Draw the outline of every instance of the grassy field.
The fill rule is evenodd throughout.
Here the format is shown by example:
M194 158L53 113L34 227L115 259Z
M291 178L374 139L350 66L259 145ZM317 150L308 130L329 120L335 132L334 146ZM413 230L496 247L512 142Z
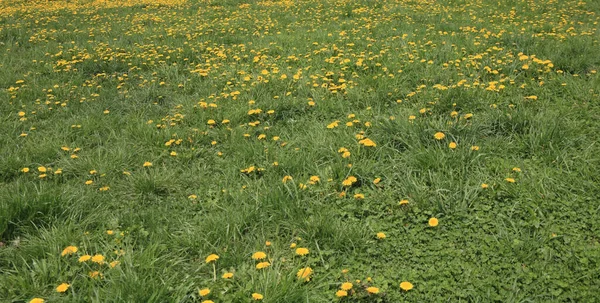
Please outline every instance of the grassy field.
M204 0L50 1L0 0L0 302L600 302L600 32L600 0L554 0L312 0L282 1Z

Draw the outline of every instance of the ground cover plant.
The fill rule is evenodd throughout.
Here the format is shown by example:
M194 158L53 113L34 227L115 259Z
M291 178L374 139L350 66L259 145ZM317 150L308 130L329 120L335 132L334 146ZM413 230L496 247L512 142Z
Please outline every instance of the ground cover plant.
M0 0L0 302L596 302L600 300L600 91L599 1L467 0L315 0L281 1L206 0L46 1Z

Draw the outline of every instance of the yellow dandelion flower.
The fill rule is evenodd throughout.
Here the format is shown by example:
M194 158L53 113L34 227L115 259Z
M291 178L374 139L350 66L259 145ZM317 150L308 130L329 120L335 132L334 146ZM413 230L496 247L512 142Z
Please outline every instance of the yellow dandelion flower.
M366 289L368 293L373 294L378 294L379 292L379 288L375 287L369 287Z
M91 259L91 261L95 263L102 264L104 263L105 258L104 256L100 254L98 254L94 255Z
M445 138L445 134L442 132L438 132L434 134L434 138L438 140L441 140Z
M205 260L206 264L207 263L213 262L219 259L219 256L215 254L210 254L212 255L207 256Z
M341 284L340 289L346 291L351 290L353 288L353 284L350 282L346 282Z
M266 258L267 257L266 253L265 253L261 251L257 251L259 252L255 252L252 256L252 259L257 260L261 260Z
M297 255L304 256L309 254L309 249L307 248L297 248L295 252L296 254Z
M231 279L234 275L234 274L230 272L227 272L223 274L222 277L224 279Z
M60 285L56 287L56 291L60 293L64 293L65 292L69 289L70 285L67 283L64 283L60 284Z
M386 237L385 233L381 232L378 232L376 235L378 239L385 239Z
M450 149L455 149L457 147L457 143L453 142L450 142L448 146Z
M89 255L85 255L81 256L78 260L78 262L85 262L91 259L92 257Z
M312 275L313 271L314 270L310 267L306 267L301 269L297 272L297 278L301 280L303 279L306 282L310 281L310 276Z
M73 254L77 252L78 250L79 249L75 246L68 246L61 252L61 256L64 256Z
M256 265L256 269L263 269L269 267L271 264L268 262L261 262Z
M407 291L413 289L413 284L409 282L405 281L400 283L400 288L405 291Z
M34 298L30 300L29 303L44 303L45 301L44 299L40 298Z
M210 289L209 288L205 288L200 290L199 291L199 295L205 297L203 296L207 296L210 292Z
M346 297L348 295L347 291L343 290L339 290L335 292L336 297L342 298L340 297Z
M257 300L261 300L265 297L261 294L257 293L253 293L252 296L253 299L259 301Z
M151 167L153 164L150 162L147 161L143 163L143 167Z
M438 226L439 222L437 218L433 217L431 218L430 218L428 222L429 226L434 227Z

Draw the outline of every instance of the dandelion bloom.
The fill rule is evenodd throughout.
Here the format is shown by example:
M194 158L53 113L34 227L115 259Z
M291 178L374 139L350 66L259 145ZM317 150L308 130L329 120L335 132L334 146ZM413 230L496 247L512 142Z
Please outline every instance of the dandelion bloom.
M378 232L376 235L378 239L385 239L386 237L386 235L382 232Z
M22 168L21 171L21 172L26 173L27 173L31 170L29 168L25 167L26 168Z
M266 258L267 257L266 253L265 253L261 251L257 251L259 252L255 252L252 256L252 259L257 260L261 260Z
M352 289L353 288L353 284L350 282L346 282L341 284L340 289L347 291Z
M377 178L373 180L373 183L376 184L380 183L381 179L382 178Z
M453 142L449 143L448 147L451 149L455 149L457 147L457 143Z
M28 302L31 303L44 303L45 301L44 299L40 298L33 298L33 299Z
M434 227L438 226L439 221L438 220L437 218L433 217L431 218L430 218L428 222L429 226Z
M261 262L256 265L256 269L262 269L266 268L270 266L270 263L268 262Z
M376 143L370 139L368 138L366 138L361 140L360 139L359 144L360 144L367 147L376 147Z
M200 303L214 303L214 301L210 300L205 300Z
M336 296L341 298L342 297L346 297L348 295L347 291L343 290L338 290L335 294Z
M80 262L85 262L91 259L92 257L89 255L85 255L81 256L78 260Z
M309 254L309 249L305 248L297 248L295 252L297 255L304 256L308 254Z
M60 284L60 285L56 287L56 291L60 293L64 293L65 292L69 289L70 285L67 283L64 283Z
M411 290L413 288L413 284L409 282L405 281L400 283L400 288L405 291Z
M109 265L112 269L113 268L120 264L120 261L113 261L109 263Z
M379 293L379 288L375 287L369 287L366 289L368 293L372 294L376 294Z
M293 179L291 176L287 175L283 177L282 182L282 183L286 183L288 181Z
M296 247L298 245L295 243L291 243L290 245L290 249L291 247L292 249Z
M227 272L223 274L222 277L224 279L231 279L234 275L234 274L230 272Z
M434 138L438 140L441 140L445 138L445 134L441 132L438 132L434 134Z
M401 205L405 205L409 204L409 201L406 199L404 199L400 201L399 204Z
M515 179L513 178L506 178L505 181L507 181L509 183L515 183Z
M145 163L144 161L143 167L151 167L152 165L152 163L147 161Z
M481 186L482 189L486 189L490 186L488 184L484 183L482 183Z
M310 281L310 276L312 275L313 271L311 267L307 267L300 269L297 273L297 277L298 279L302 279L307 282Z
M95 255L91 258L92 262L98 263L99 264L103 264L104 262L105 257L103 255L97 254Z
M207 296L210 292L210 289L209 288L205 288L200 290L199 291L199 295L205 297L203 296Z
M70 255L76 253L78 250L79 249L75 246L68 246L62 251L61 256L63 256Z
M261 300L265 297L261 294L257 293L253 293L252 296L253 299L256 300Z
M205 262L208 263L213 262L219 259L219 256L215 254L210 254L212 255L207 256Z

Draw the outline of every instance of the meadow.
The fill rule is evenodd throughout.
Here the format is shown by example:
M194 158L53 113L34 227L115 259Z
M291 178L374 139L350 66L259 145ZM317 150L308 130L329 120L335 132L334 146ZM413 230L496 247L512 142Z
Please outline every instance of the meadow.
M600 302L600 76L600 1L590 0L263 0L113 0L48 1L0 0L0 302L567 302Z

